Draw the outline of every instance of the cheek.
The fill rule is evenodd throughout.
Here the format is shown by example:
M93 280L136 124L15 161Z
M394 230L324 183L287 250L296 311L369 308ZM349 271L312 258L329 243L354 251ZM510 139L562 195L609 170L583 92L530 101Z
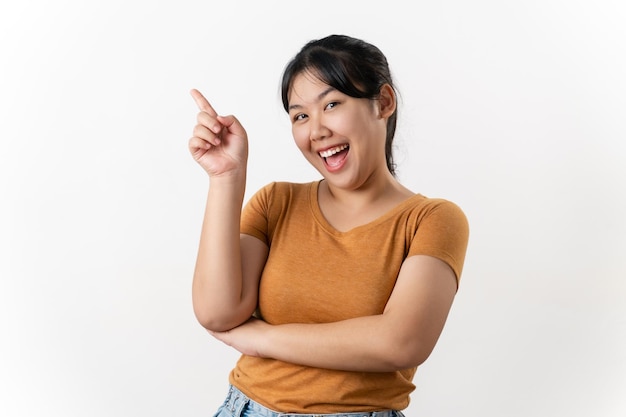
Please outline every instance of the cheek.
M329 120L327 124L328 128L338 135L348 137L360 136L360 132L368 129L369 120L370 119L361 114L349 113L346 112L339 117L339 115Z
M310 147L310 143L308 135L302 127L292 126L292 135L297 146L300 150L304 151Z

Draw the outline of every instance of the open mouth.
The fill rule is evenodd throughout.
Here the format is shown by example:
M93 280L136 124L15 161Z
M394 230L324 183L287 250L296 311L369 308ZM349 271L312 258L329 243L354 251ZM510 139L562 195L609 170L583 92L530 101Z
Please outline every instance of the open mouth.
M345 159L348 153L349 149L349 144L343 144L327 149L318 153L324 160L326 164L330 167L339 167Z

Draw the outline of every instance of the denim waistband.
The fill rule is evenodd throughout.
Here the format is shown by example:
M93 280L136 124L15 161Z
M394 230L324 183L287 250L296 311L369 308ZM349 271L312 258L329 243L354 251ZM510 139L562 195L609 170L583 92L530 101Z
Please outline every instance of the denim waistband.
M237 388L231 385L229 388L229 393L224 405L234 417L242 417L244 410L257 417L347 417L404 417L400 411L392 410L388 410L368 412L335 413L327 414L314 414L284 413L278 412L265 407L249 398Z

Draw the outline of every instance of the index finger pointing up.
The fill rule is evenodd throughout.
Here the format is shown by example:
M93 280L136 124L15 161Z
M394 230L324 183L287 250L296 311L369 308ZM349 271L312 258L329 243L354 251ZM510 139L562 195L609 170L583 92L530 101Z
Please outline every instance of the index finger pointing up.
M192 89L190 92L200 110L205 112L212 116L217 117L217 113L216 112L205 97L196 89Z

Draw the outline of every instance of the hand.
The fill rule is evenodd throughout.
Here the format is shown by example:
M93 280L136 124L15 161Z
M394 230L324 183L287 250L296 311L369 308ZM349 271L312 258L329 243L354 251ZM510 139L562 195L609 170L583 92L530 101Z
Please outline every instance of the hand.
M217 339L239 351L241 353L249 356L264 357L261 348L266 336L267 331L271 329L271 325L262 320L254 318L251 318L239 326L224 332L217 332L209 331L209 333Z
M246 169L248 150L247 134L244 128L234 116L219 116L204 96L198 90L192 89L191 94L200 110L197 116L197 124L193 131L193 136L189 141L189 149L193 157L210 176L224 176L239 172Z

